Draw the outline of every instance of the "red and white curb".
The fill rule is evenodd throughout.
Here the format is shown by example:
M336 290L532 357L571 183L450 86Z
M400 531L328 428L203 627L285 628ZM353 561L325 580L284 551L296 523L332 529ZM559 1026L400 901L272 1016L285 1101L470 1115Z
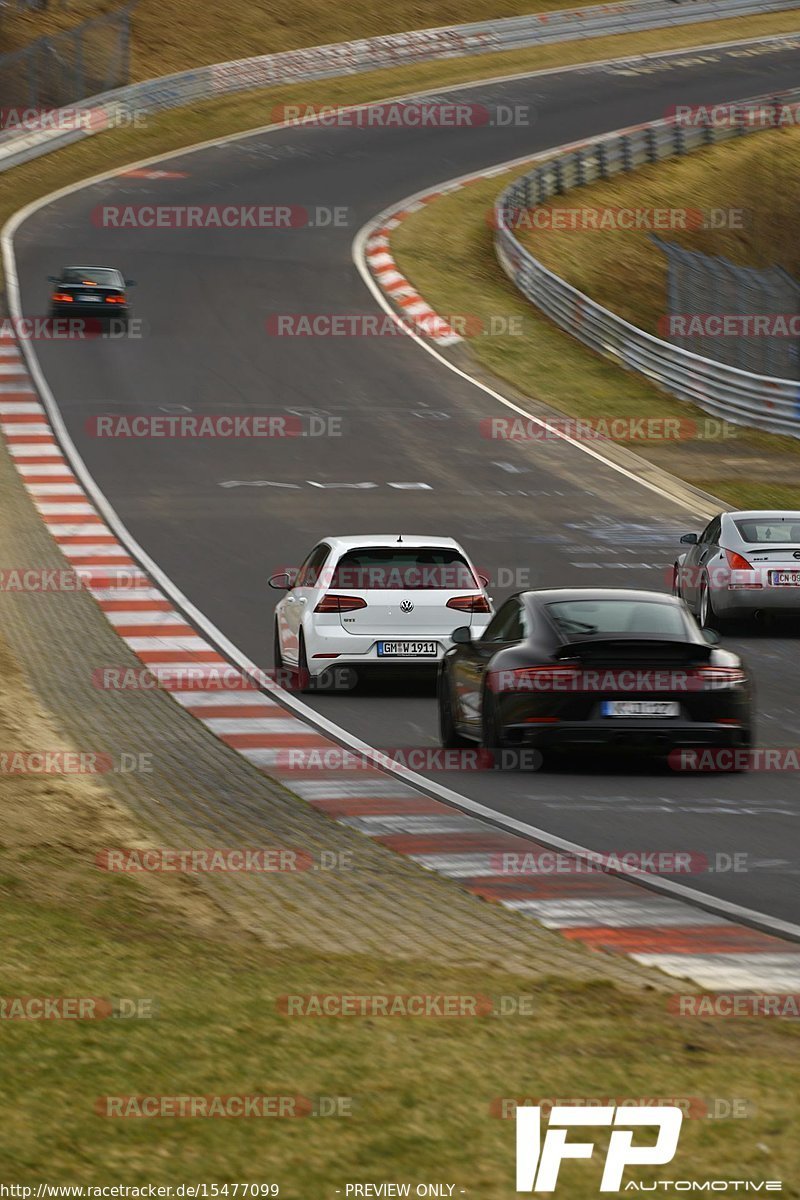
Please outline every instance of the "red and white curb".
M429 338L438 345L445 346L457 343L464 339L453 329L446 319L437 314L399 270L391 252L390 235L406 218L440 197L445 192L437 191L415 199L393 212L382 225L373 232L366 243L365 258L368 267L376 282L395 307L402 318L414 331Z
M705 987L761 991L800 991L800 946L645 889L625 878L589 870L575 857L559 854L560 871L519 874L504 871L504 855L536 855L545 864L555 857L550 847L465 814L376 768L332 769L323 765L342 757L342 747L258 688L183 617L163 590L152 584L98 512L63 455L14 341L0 341L0 427L13 460L39 513L70 564L87 575L89 590L124 642L183 707L225 743L323 813L427 868L450 878L475 895L529 916L594 950L626 954L635 960ZM192 688L180 687L192 672Z
M381 291L403 319L414 331L440 346L447 346L463 341L463 336L451 327L446 319L438 314L397 267L391 248L391 235L407 218L444 196L507 171L512 164L502 164L471 175L448 182L435 190L413 196L384 211L370 230L364 246L364 261L370 274ZM547 156L544 154L514 161L518 164Z

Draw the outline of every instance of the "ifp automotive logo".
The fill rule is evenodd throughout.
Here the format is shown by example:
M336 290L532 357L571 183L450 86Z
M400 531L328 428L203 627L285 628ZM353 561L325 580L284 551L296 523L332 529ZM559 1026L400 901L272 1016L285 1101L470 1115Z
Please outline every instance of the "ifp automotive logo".
M657 1191L663 1195L687 1192L782 1192L783 1185L781 1180L719 1179L664 1179L645 1183L629 1180L623 1185L625 1167L666 1165L672 1161L677 1151L684 1112L678 1105L649 1105L642 1107L607 1105L589 1106L555 1105L550 1108L548 1127L543 1139L541 1131L542 1107L516 1106L517 1144L516 1192L521 1193L551 1193L556 1190L561 1164L566 1159L591 1159L594 1152L594 1141L567 1141L569 1127L615 1127L611 1133L599 1188L600 1192ZM633 1145L636 1127L657 1127L655 1143L649 1131L644 1145Z
M642 1108L604 1106L600 1107L554 1106L550 1111L549 1126L542 1141L541 1132L541 1107L518 1107L516 1111L517 1133L517 1192L554 1192L563 1159L589 1159L593 1155L594 1143L590 1141L567 1142L567 1129L571 1126L658 1126L658 1135L654 1145L633 1146L634 1133L631 1128L615 1129L611 1134L599 1191L604 1192L620 1192L625 1167L631 1165L661 1165L671 1162L676 1152L683 1118L682 1110L676 1106L657 1106Z

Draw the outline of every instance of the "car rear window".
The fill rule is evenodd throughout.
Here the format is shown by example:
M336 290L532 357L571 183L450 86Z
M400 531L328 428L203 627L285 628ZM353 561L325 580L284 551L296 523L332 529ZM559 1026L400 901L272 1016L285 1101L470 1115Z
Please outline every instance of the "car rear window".
M78 284L83 283L116 287L122 286L123 281L119 272L113 269L90 269L68 268L63 271L62 282Z
M683 614L678 606L657 601L617 599L582 600L551 603L546 606L549 615L561 633L569 640L575 640L583 636L625 634L636 634L671 637L682 637L686 635L687 629Z
M472 571L460 553L449 549L420 547L406 550L399 548L367 548L346 552L339 561L334 571L331 586L337 588L399 590L448 590L477 589L479 585Z
M783 543L788 542L796 542L800 544L800 512L781 518L770 517L745 519L735 521L736 529L745 542L753 544L775 542Z

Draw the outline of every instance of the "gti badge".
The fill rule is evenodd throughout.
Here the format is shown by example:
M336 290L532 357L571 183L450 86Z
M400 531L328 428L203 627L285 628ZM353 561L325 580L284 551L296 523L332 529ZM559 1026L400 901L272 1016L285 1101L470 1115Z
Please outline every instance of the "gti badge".
M400 607L402 612L407 613L413 611L414 605L410 600L406 599L401 602Z

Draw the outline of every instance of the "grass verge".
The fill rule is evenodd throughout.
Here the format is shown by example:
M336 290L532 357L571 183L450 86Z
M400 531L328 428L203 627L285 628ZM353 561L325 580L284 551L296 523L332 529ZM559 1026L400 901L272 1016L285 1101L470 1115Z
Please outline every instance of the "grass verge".
M235 5L208 5L196 0L138 0L134 12L131 70L133 80L174 72L198 65L390 33L487 20L486 0L400 0L391 6L376 5L372 0L352 0L346 5L333 5L327 0L302 0L288 8L279 0L263 0L255 5L241 0ZM14 50L43 35L51 35L121 6L120 0L72 0L68 5L21 12L4 11L0 31L0 52ZM491 19L586 6L596 0L492 0ZM772 14L751 19L760 23L773 18ZM777 13L778 18L793 15Z
M2 783L3 831L0 847L0 901L3 913L0 997L148 997L158 1008L149 1019L0 1021L3 1085L0 1097L0 1157L4 1182L142 1183L225 1182L278 1183L281 1196L295 1200L332 1196L349 1181L382 1180L450 1182L482 1200L513 1196L514 1122L496 1118L499 1097L674 1097L693 1102L674 1167L686 1176L791 1178L793 1141L786 1099L800 1088L798 1028L780 1021L715 1021L669 1015L665 994L625 992L611 985L444 968L424 956L406 963L373 957L323 957L299 947L278 954L226 921L189 876L110 876L92 865L98 846L143 844L142 834L116 807L103 786L71 777L20 777ZM303 1018L280 1015L278 996L317 993L485 995L529 998L530 1014L457 1019L410 1017ZM345 1115L236 1119L103 1117L95 1109L100 1097L243 1095L337 1097ZM0 746L59 745L6 648L0 643ZM563 1169L564 1191L577 1200L597 1194L596 1171L572 1163ZM715 1119L704 1114L714 1101L737 1101L742 1119Z
M800 184L800 129L784 128L721 144L580 189L556 205L541 206L546 209L581 206L711 210L738 210L731 226L715 229L676 229L660 236L693 251L723 256L740 266L766 267L777 263L797 278L800 273L800 247L795 236L796 198ZM658 332L658 319L664 315L667 286L666 258L643 232L534 232L524 229L520 239L543 263L599 302L652 333Z
M518 167L507 175L481 182L438 200L405 220L393 235L392 246L399 267L438 312L464 314L481 318L487 328L495 317L515 319L514 335L472 337L468 345L477 362L524 393L569 416L594 420L649 417L695 422L687 439L649 442L633 438L622 442L647 460L736 507L800 507L800 441L730 425L722 427L696 407L670 397L640 377L591 352L539 314L504 276L497 262L487 217L504 183L521 173ZM614 245L624 239L598 233L591 245L593 253L603 236L610 240L603 248L606 255L616 248L616 263L625 251ZM581 202L596 203L592 188L581 191ZM634 203L648 205L648 199L637 192ZM608 258L606 271L620 271ZM584 268L595 275L595 263Z

